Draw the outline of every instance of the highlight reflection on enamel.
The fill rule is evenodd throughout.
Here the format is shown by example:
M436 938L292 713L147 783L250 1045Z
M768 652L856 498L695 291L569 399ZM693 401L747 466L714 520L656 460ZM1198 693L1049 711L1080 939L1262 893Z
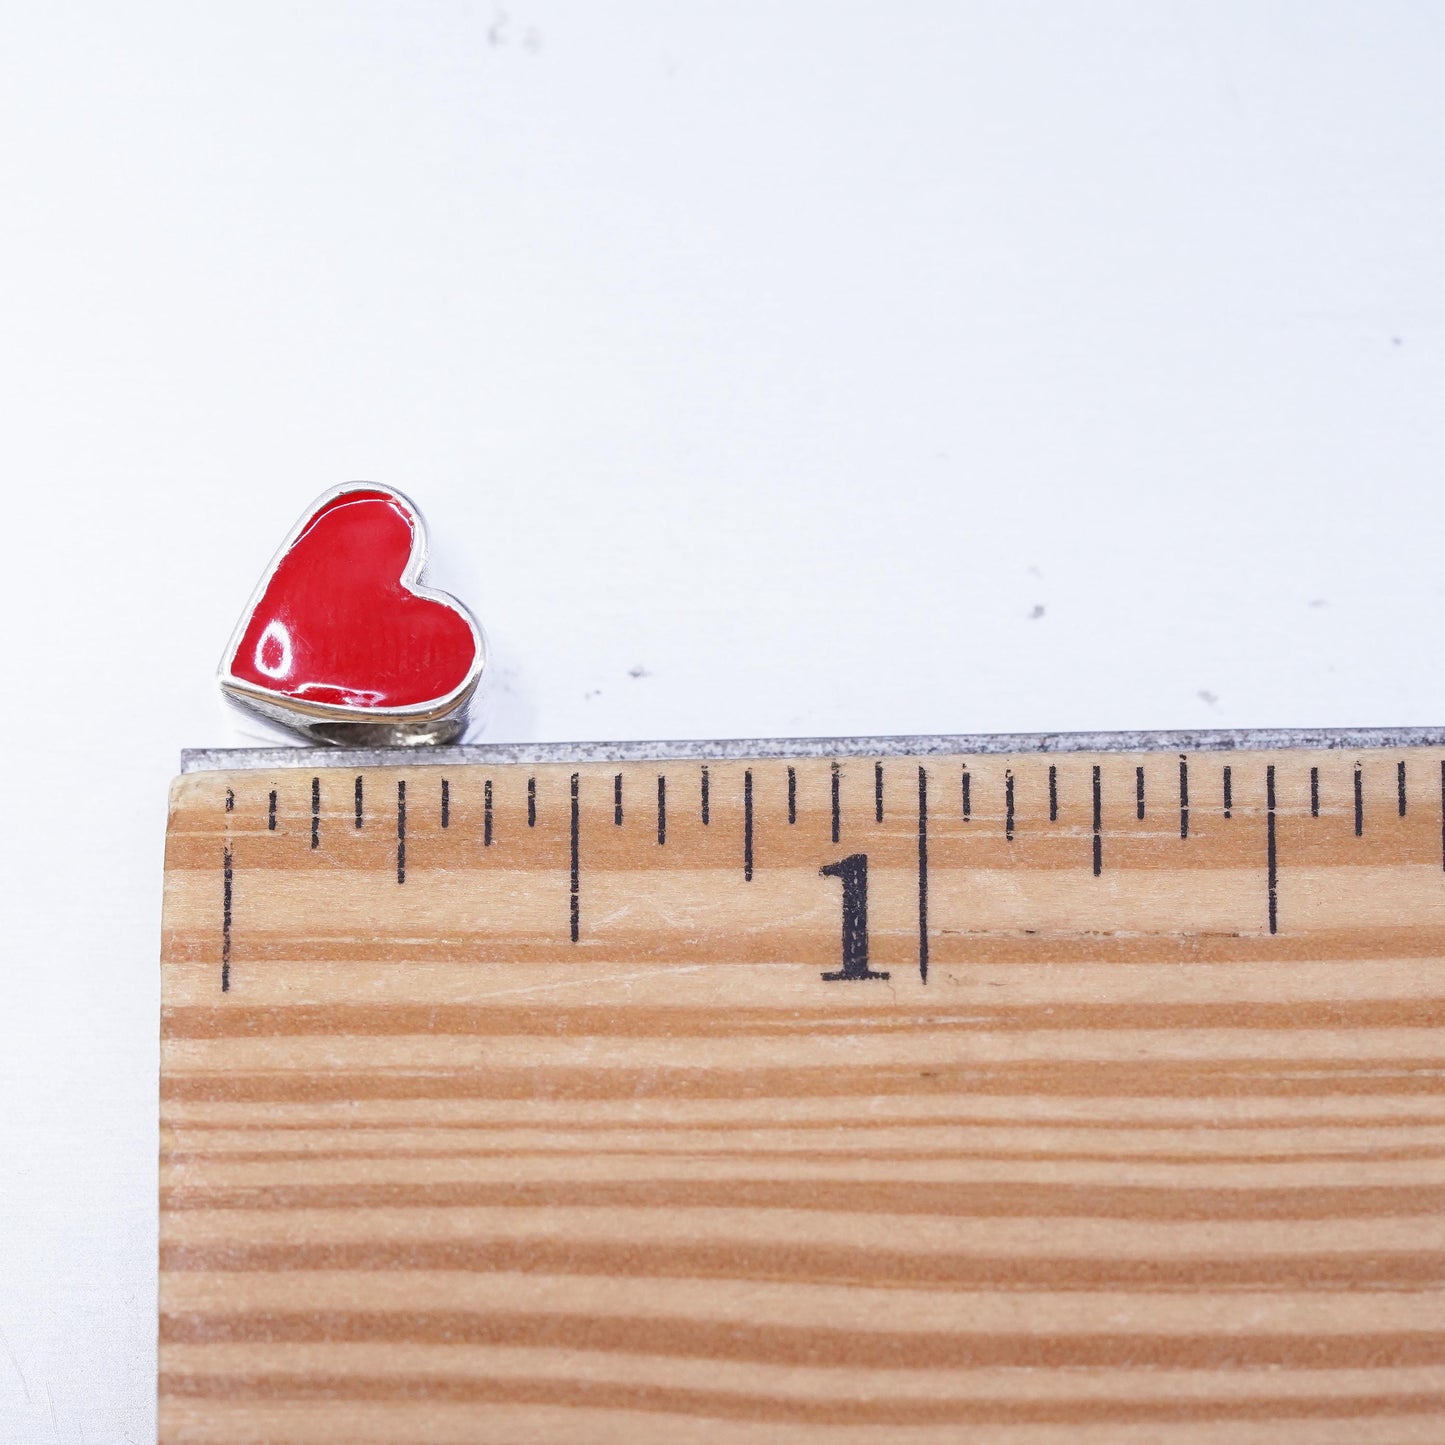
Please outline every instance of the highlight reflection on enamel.
M256 647L254 658L256 668L266 676L278 680L285 680L292 670L293 658L290 634L282 623L273 619L266 626Z

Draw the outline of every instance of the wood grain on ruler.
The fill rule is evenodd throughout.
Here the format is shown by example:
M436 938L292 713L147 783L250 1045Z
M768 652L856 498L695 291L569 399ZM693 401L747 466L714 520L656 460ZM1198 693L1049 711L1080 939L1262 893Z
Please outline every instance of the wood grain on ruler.
M160 1407L165 1442L784 1441L1440 1441L1445 1429L1445 764L1436 752L1306 752L696 763L192 774L175 784L168 841L163 972Z

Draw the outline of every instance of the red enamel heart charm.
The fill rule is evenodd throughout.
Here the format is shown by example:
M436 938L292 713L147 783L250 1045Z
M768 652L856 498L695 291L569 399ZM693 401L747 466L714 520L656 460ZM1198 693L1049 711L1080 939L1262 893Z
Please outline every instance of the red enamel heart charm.
M446 741L459 735L484 664L484 644L478 624L456 599L419 585L425 557L425 529L417 508L398 491L372 484L355 484L325 493L294 528L263 578L230 643L219 674L226 695L274 720L329 741L376 743Z

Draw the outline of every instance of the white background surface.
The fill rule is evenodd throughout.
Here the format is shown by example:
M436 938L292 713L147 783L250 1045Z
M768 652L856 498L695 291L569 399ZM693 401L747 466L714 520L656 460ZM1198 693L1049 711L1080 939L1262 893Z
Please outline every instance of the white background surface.
M677 3L39 5L0 4L0 453L5 519L0 905L0 1441L141 1442L153 1435L157 958L165 791L181 746L245 741L214 699L210 673L258 572L309 499L338 480L374 478L413 492L434 532L433 582L469 599L490 629L499 683L490 735L498 740L1084 728L1441 723L1445 424L1445 11L1435 4Z

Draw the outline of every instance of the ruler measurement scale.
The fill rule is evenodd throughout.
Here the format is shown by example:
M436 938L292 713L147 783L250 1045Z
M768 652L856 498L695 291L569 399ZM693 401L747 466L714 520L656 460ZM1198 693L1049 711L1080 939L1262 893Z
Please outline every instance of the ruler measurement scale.
M955 754L514 760L460 753L430 763L196 771L176 785L168 843L162 1042L161 1440L314 1442L944 1440L1151 1442L1437 1440L1445 1422L1445 746L1353 749Z
M1077 867L1092 866L1093 877L1103 875L1105 850L1102 764L1082 764L1075 781L1087 783L1087 798L1061 801L1058 763L1034 764L1047 775L1047 814L1033 815L1019 812L1014 765L1004 769L1001 815L1005 843L1014 844L1021 830L1035 825L1058 828L1062 813L1064 834L1075 838L1083 829L1077 815L1092 810L1087 859L1081 848ZM974 811L972 778L965 760L916 764L917 888L918 929L917 970L920 981L927 983L930 944L928 922L929 787L957 778L961 820L972 830L984 831L999 820ZM1276 764L1261 761L1255 769L1262 780L1263 808L1245 808L1240 824L1247 827L1262 812L1265 826L1258 847L1262 902L1270 934L1279 929L1279 869ZM569 820L566 855L554 863L569 900L569 937L576 944L582 936L582 767L566 774ZM710 765L702 763L664 769L656 773L656 825L658 846L667 847L668 781L672 782L675 819L681 785L691 785L702 826L713 825ZM742 777L740 820L719 819L718 826L739 833L737 865L745 881L752 881L755 865L755 768L733 764ZM867 852L863 851L819 866L823 875L843 879L844 932L858 931L847 915L866 910ZM413 827L418 806L435 807L442 831L451 824L452 777L426 778L423 769L413 771ZM604 778L605 765L590 764L590 784L608 783L605 796L594 786L596 805L588 807L589 817L610 811L613 827L622 827L627 789L623 771ZM232 846L223 845L222 962L221 988L228 991L234 879ZM309 813L304 815L311 849L323 851L323 816L331 823L343 822L338 810L324 808L320 773L309 778ZM407 849L407 780L395 780L395 865L397 885L405 885ZM366 772L357 772L353 780L337 775L330 780L351 802L351 824L359 837L365 825ZM828 762L831 842L840 845L844 836L841 784L844 764L834 759ZM1352 789L1354 836L1364 837L1365 784L1362 761L1337 766ZM1407 817L1407 763L1403 759L1381 760L1399 818ZM1190 842L1189 758L1178 757L1179 841ZM483 778L483 845L490 848L497 840L496 778ZM1218 764L1219 817L1235 821L1234 763ZM525 827L537 826L538 774L514 764L509 771L525 774ZM885 765L881 758L872 762L874 824L885 823ZM1133 764L1135 820L1146 821L1146 764ZM1445 872L1445 760L1439 761L1440 868ZM266 830L274 835L278 830L279 788L273 783L265 793ZM1308 812L1313 819L1321 818L1319 765L1309 767ZM797 765L786 769L789 828L797 826ZM828 977L830 981L889 977L846 966ZM850 822L848 836L867 845L866 822ZM227 788L223 811L234 815L235 789ZM1324 818L1342 816L1346 809L1325 804ZM1303 813L1305 799L1283 804L1289 811ZM292 836L289 825L280 827L282 844ZM366 841L372 842L379 820L375 816ZM1196 806L1195 846L1200 846ZM895 782L912 781L900 770ZM1422 766L1433 771L1433 759L1425 759ZM425 788L434 796L422 803ZM939 823L935 804L935 834Z

